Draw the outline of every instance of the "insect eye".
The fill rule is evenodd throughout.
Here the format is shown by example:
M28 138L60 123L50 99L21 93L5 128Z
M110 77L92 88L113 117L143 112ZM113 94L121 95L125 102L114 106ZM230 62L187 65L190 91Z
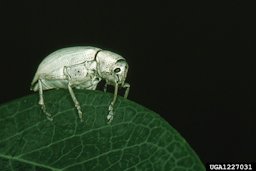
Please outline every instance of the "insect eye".
M122 70L119 68L115 68L114 71L116 73L120 72Z

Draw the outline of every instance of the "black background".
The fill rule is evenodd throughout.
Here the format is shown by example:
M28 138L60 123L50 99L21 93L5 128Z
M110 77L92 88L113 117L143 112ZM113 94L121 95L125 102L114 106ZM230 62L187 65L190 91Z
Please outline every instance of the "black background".
M0 36L1 44L0 48L1 70L1 95L0 104L33 93L29 91L30 83L39 64L46 55L60 48L79 45L90 45L113 51L125 57L130 67L127 80L131 85L129 99L141 104L160 114L175 128L179 131L201 158L203 162L248 162L256 160L256 128L255 124L256 118L256 102L255 63L253 59L255 55L255 7L247 1L227 0L221 2L211 1L198 2L192 1L188 2L180 1L160 2L146 1L142 3L127 1L69 1L35 1L29 0L25 2L17 1L0 2L1 14Z

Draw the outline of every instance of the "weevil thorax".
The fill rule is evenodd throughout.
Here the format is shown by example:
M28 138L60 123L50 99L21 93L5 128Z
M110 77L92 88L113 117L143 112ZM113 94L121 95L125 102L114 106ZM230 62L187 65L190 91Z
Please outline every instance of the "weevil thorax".
M115 84L123 85L125 82L128 70L128 65L125 59L121 56L115 53L108 51L104 50L100 50L102 51L99 51L96 57L98 74L102 77L101 78L105 79L107 83L114 85Z

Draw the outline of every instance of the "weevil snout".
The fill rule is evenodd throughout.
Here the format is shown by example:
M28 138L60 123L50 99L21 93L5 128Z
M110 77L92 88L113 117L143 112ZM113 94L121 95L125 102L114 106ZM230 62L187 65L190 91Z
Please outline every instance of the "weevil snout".
M105 79L108 84L115 85L117 84L122 86L124 85L128 70L128 65L125 59L121 56L115 53L108 51L103 50L97 53L96 59L98 63L98 73L101 77L101 78Z
M113 70L113 74L114 74L116 78L116 82L120 85L123 86L125 82L128 70L128 66L127 62L123 59L118 60L115 64L115 66Z

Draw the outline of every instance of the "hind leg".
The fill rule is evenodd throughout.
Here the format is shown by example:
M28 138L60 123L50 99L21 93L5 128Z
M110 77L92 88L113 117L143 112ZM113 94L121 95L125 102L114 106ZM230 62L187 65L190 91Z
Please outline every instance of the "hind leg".
M52 121L53 119L51 114L46 111L46 107L44 102L43 93L42 83L41 79L38 80L39 92L39 105L40 105L42 110L44 114L46 114L48 120Z

